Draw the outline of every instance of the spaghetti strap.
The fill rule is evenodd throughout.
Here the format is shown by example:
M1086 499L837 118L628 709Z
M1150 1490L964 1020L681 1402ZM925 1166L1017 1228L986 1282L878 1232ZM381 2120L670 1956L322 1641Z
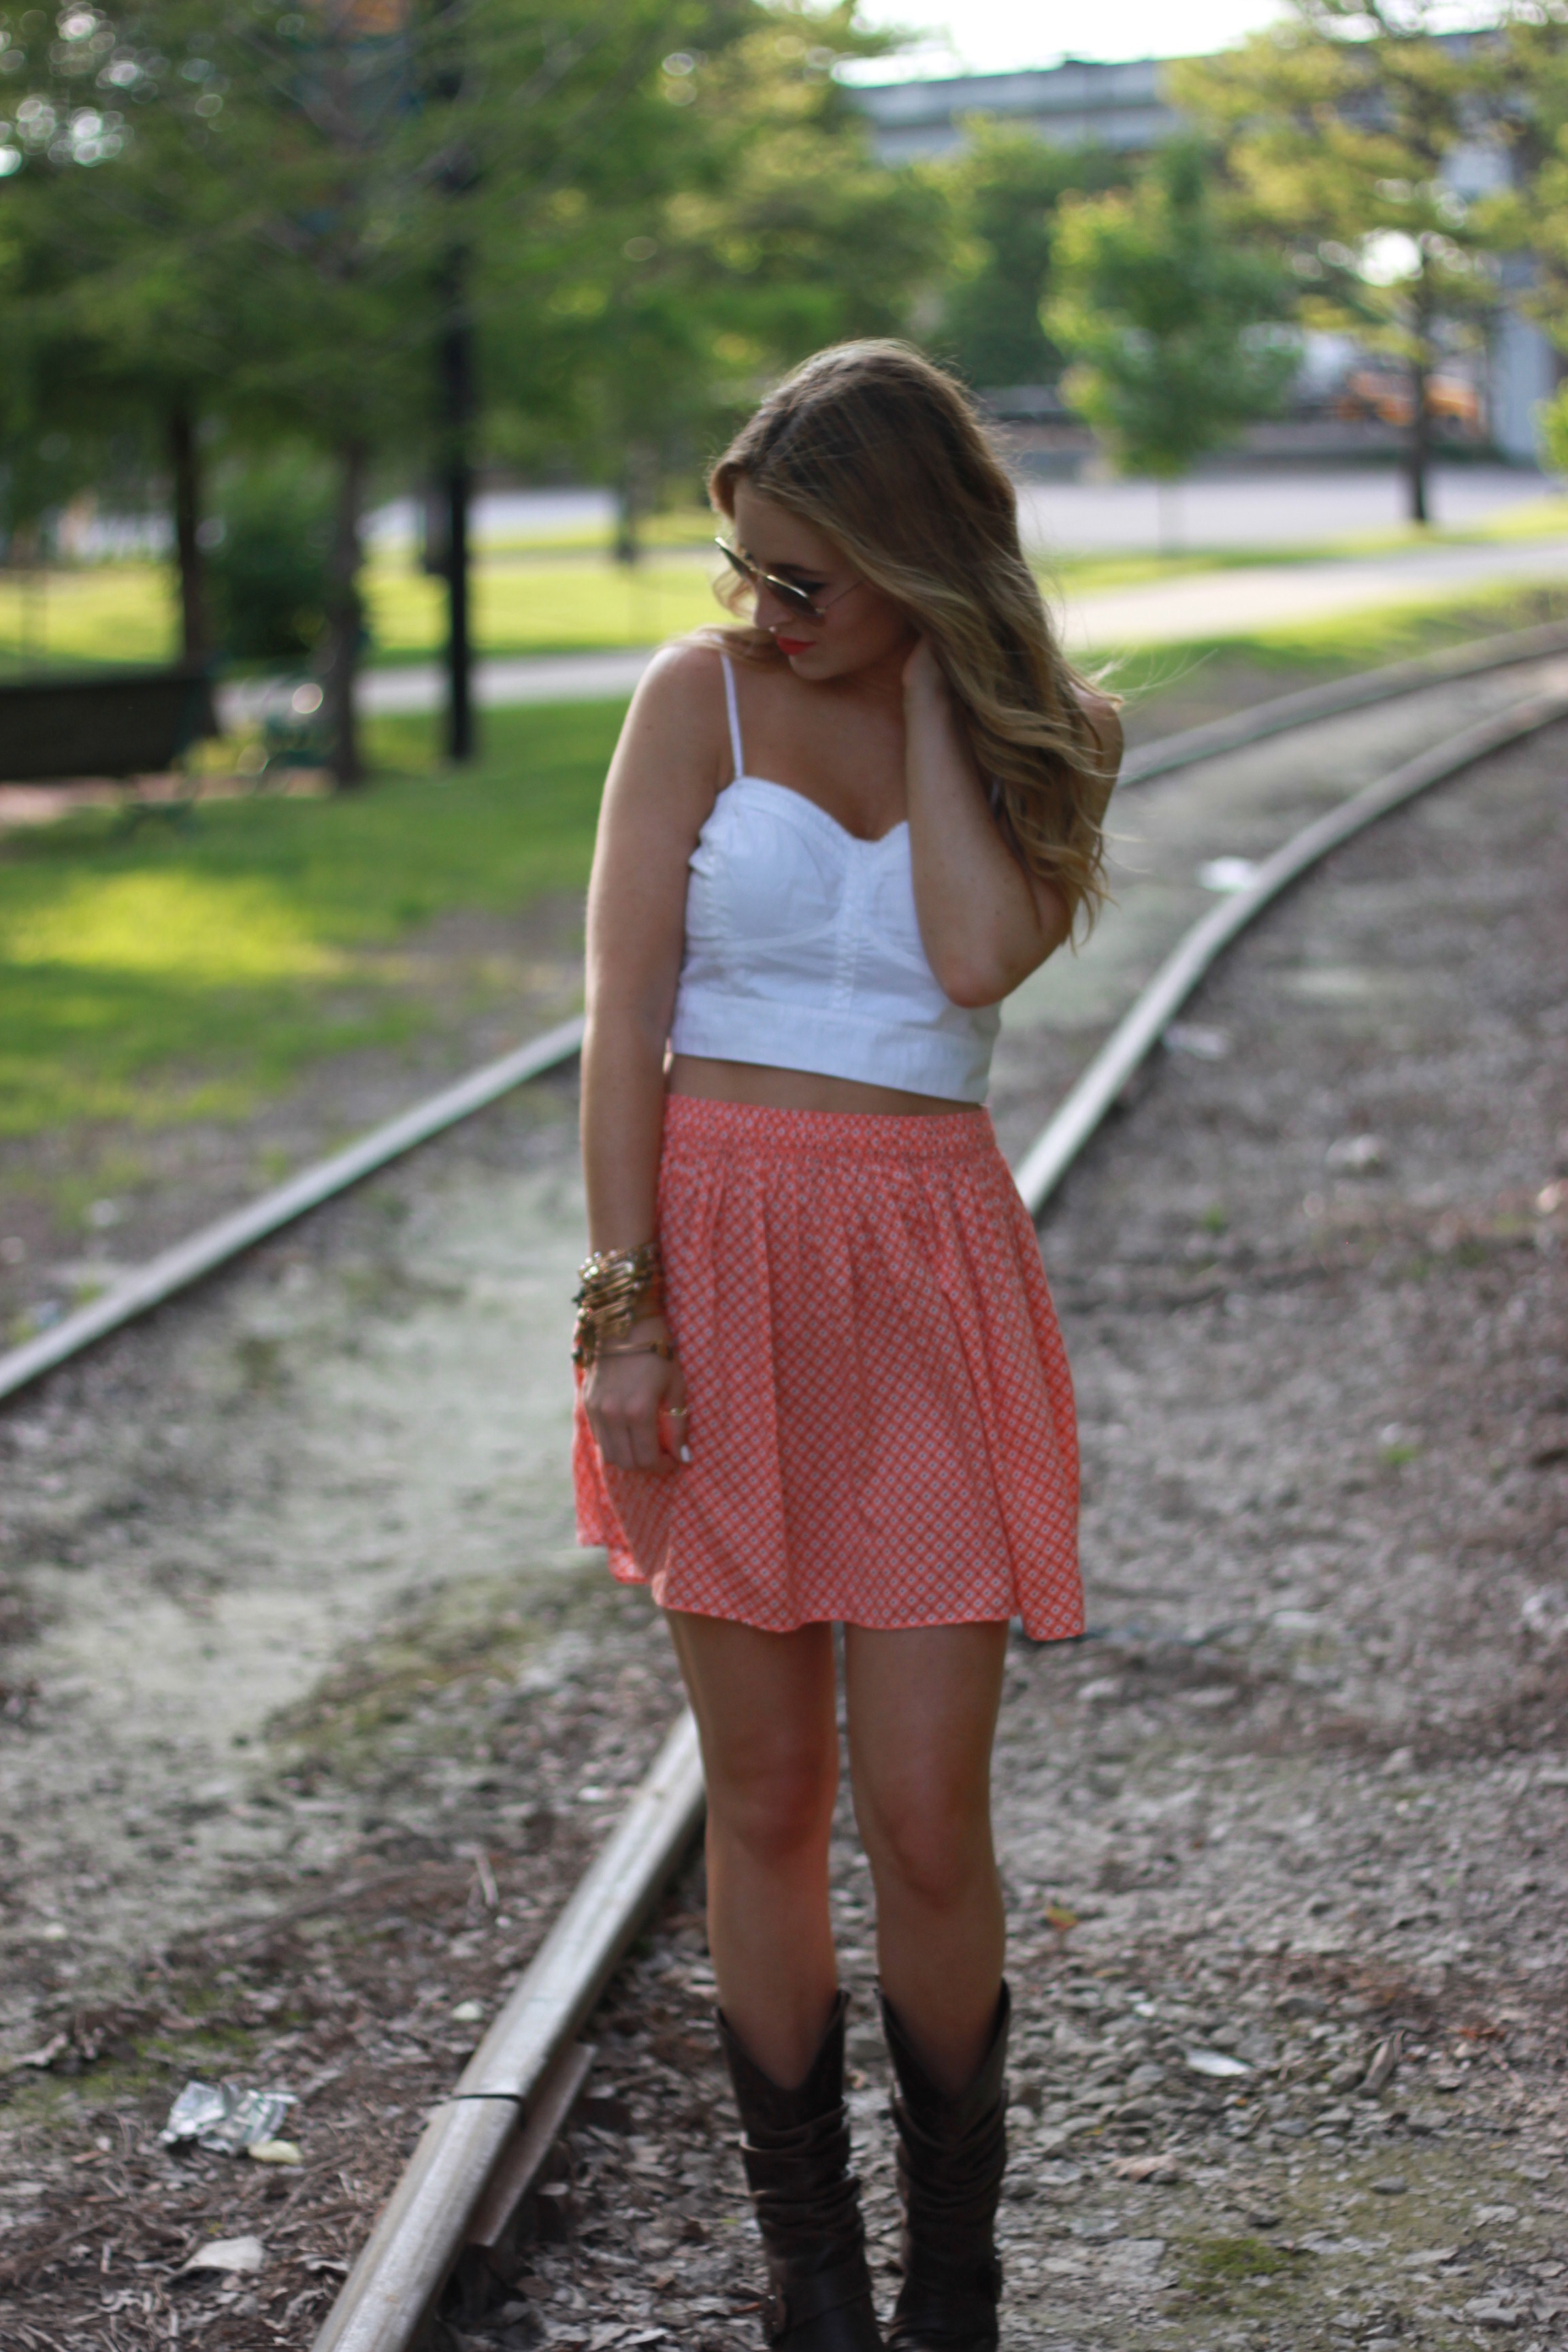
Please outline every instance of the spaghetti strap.
M732 667L728 655L721 653L723 674L735 780L739 780L745 771L736 688Z

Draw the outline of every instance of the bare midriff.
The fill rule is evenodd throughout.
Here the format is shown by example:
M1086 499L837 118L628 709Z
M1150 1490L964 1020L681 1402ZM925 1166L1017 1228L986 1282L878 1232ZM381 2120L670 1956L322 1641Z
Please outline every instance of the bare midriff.
M667 1069L667 1089L670 1094L744 1106L795 1110L894 1116L933 1116L976 1113L977 1105L795 1069L676 1054Z

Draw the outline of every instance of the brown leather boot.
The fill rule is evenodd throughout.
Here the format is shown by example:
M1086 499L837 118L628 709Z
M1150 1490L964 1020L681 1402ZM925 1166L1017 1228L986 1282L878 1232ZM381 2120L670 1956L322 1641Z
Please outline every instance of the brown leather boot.
M901 2243L903 2275L888 2339L889 2352L996 2352L1002 2271L993 2234L1006 2156L1005 2074L1010 2011L1009 1994L1004 1983L990 2044L977 2074L963 2093L951 2097L931 2083L885 1996L881 2000L884 2026L899 2086L892 2111L898 2139L897 2166L905 2221Z
M763 2319L767 2344L788 2352L881 2352L883 2341L875 2318L856 2179L849 2169L850 2140L842 2087L847 1995L838 1993L827 2033L803 2084L784 2091L754 2063L719 2011L719 2032L743 2128L742 2151L771 2277Z

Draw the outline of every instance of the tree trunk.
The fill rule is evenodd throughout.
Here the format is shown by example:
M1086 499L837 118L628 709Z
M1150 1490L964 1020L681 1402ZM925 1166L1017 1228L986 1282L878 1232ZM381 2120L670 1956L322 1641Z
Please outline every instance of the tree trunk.
M1412 407L1406 457L1408 487L1408 520L1424 526L1429 522L1427 477L1430 461L1430 423L1427 396L1431 320L1427 281L1424 268L1416 282L1415 327L1409 372L1409 384Z
M1429 523L1427 477L1430 456L1427 404L1427 373L1424 353L1412 357L1409 374L1412 412L1406 454L1408 520L1422 526Z
M455 763L472 760L477 748L471 686L470 580L468 525L472 483L470 438L474 403L472 325L465 308L466 257L459 249L449 257L447 273L448 320L439 349L445 456L443 480L446 530L448 622L447 752Z
M354 691L363 631L363 608L358 582L362 555L360 530L366 468L364 443L352 438L340 446L338 497L329 565L327 662L323 682L325 709L332 751L332 769L340 787L359 785L365 776L360 751Z
M641 558L640 520L652 505L656 463L653 450L645 443L633 441L627 445L618 489L616 530L614 551L616 562L627 566L636 564Z
M187 405L176 401L168 416L168 442L173 478L174 534L180 597L182 657L189 665L204 664L211 652L202 550L200 542L201 502L200 464L195 423Z

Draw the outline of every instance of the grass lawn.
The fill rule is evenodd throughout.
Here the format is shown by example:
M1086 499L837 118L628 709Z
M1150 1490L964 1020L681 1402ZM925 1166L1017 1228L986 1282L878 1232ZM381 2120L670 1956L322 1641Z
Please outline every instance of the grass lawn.
M418 965L399 949L435 919L460 910L510 914L546 893L581 888L587 873L601 784L623 706L608 703L487 713L484 760L460 777L437 772L422 722L388 721L370 732L383 772L373 788L351 796L209 801L184 824L146 820L132 831L100 809L0 835L0 1136L19 1139L109 1121L146 1129L183 1118L240 1117L307 1063L364 1044L397 1041L427 1019Z
M555 654L653 643L719 616L708 582L713 568L706 557L688 553L653 558L629 570L592 555L493 559L476 566L473 583L475 641L489 654ZM0 674L47 666L163 662L175 657L177 635L171 576L165 565L129 562L21 578L0 572ZM444 593L440 583L395 561L368 565L364 576L374 663L401 663L431 657L445 643Z
M721 616L709 584L718 566L706 556L689 554L647 560L631 568L599 559L495 558L478 564L473 578L475 640L487 655L552 654L652 644ZM367 573L374 660L393 663L428 657L439 651L445 637L444 586L404 566L385 565Z
M148 1130L184 1120L243 1118L307 1066L359 1046L395 1043L449 1018L454 1002L509 1002L507 975L461 941L439 963L425 951L438 926L466 918L512 918L548 894L580 891L588 871L599 792L624 706L609 702L486 711L481 761L466 774L441 771L434 718L383 719L368 730L379 779L363 793L334 797L209 800L184 824L148 820L132 831L110 811L85 810L53 824L0 833L0 1139L63 1139L84 1127ZM1568 592L1512 591L1446 606L1387 609L1283 633L1125 653L1112 675L1131 700L1130 732L1139 740L1321 677L1568 614Z
M710 582L719 566L710 548L690 542L703 526L696 515L668 518L669 546L655 533L647 559L633 568L616 565L602 548L578 541L486 549L474 570L475 640L486 655L549 655L655 643L716 616ZM0 673L40 666L162 661L174 657L177 632L169 567L143 561L21 576L0 571ZM1568 499L1500 516L1482 529L1426 533L1397 530L1321 546L1236 550L1198 548L1173 554L1058 555L1038 560L1042 579L1080 595L1258 564L1298 563L1448 541L1519 541L1568 530ZM444 643L444 597L440 583L416 571L407 555L385 553L367 565L364 576L374 664L398 664L432 657Z
M1130 698L1133 716L1159 709L1188 682L1197 683L1211 667L1249 666L1281 693L1331 677L1376 668L1408 658L1549 622L1568 622L1568 589L1544 584L1537 586L1509 585L1460 597L1372 607L1244 635L1116 649L1094 658L1092 670Z

